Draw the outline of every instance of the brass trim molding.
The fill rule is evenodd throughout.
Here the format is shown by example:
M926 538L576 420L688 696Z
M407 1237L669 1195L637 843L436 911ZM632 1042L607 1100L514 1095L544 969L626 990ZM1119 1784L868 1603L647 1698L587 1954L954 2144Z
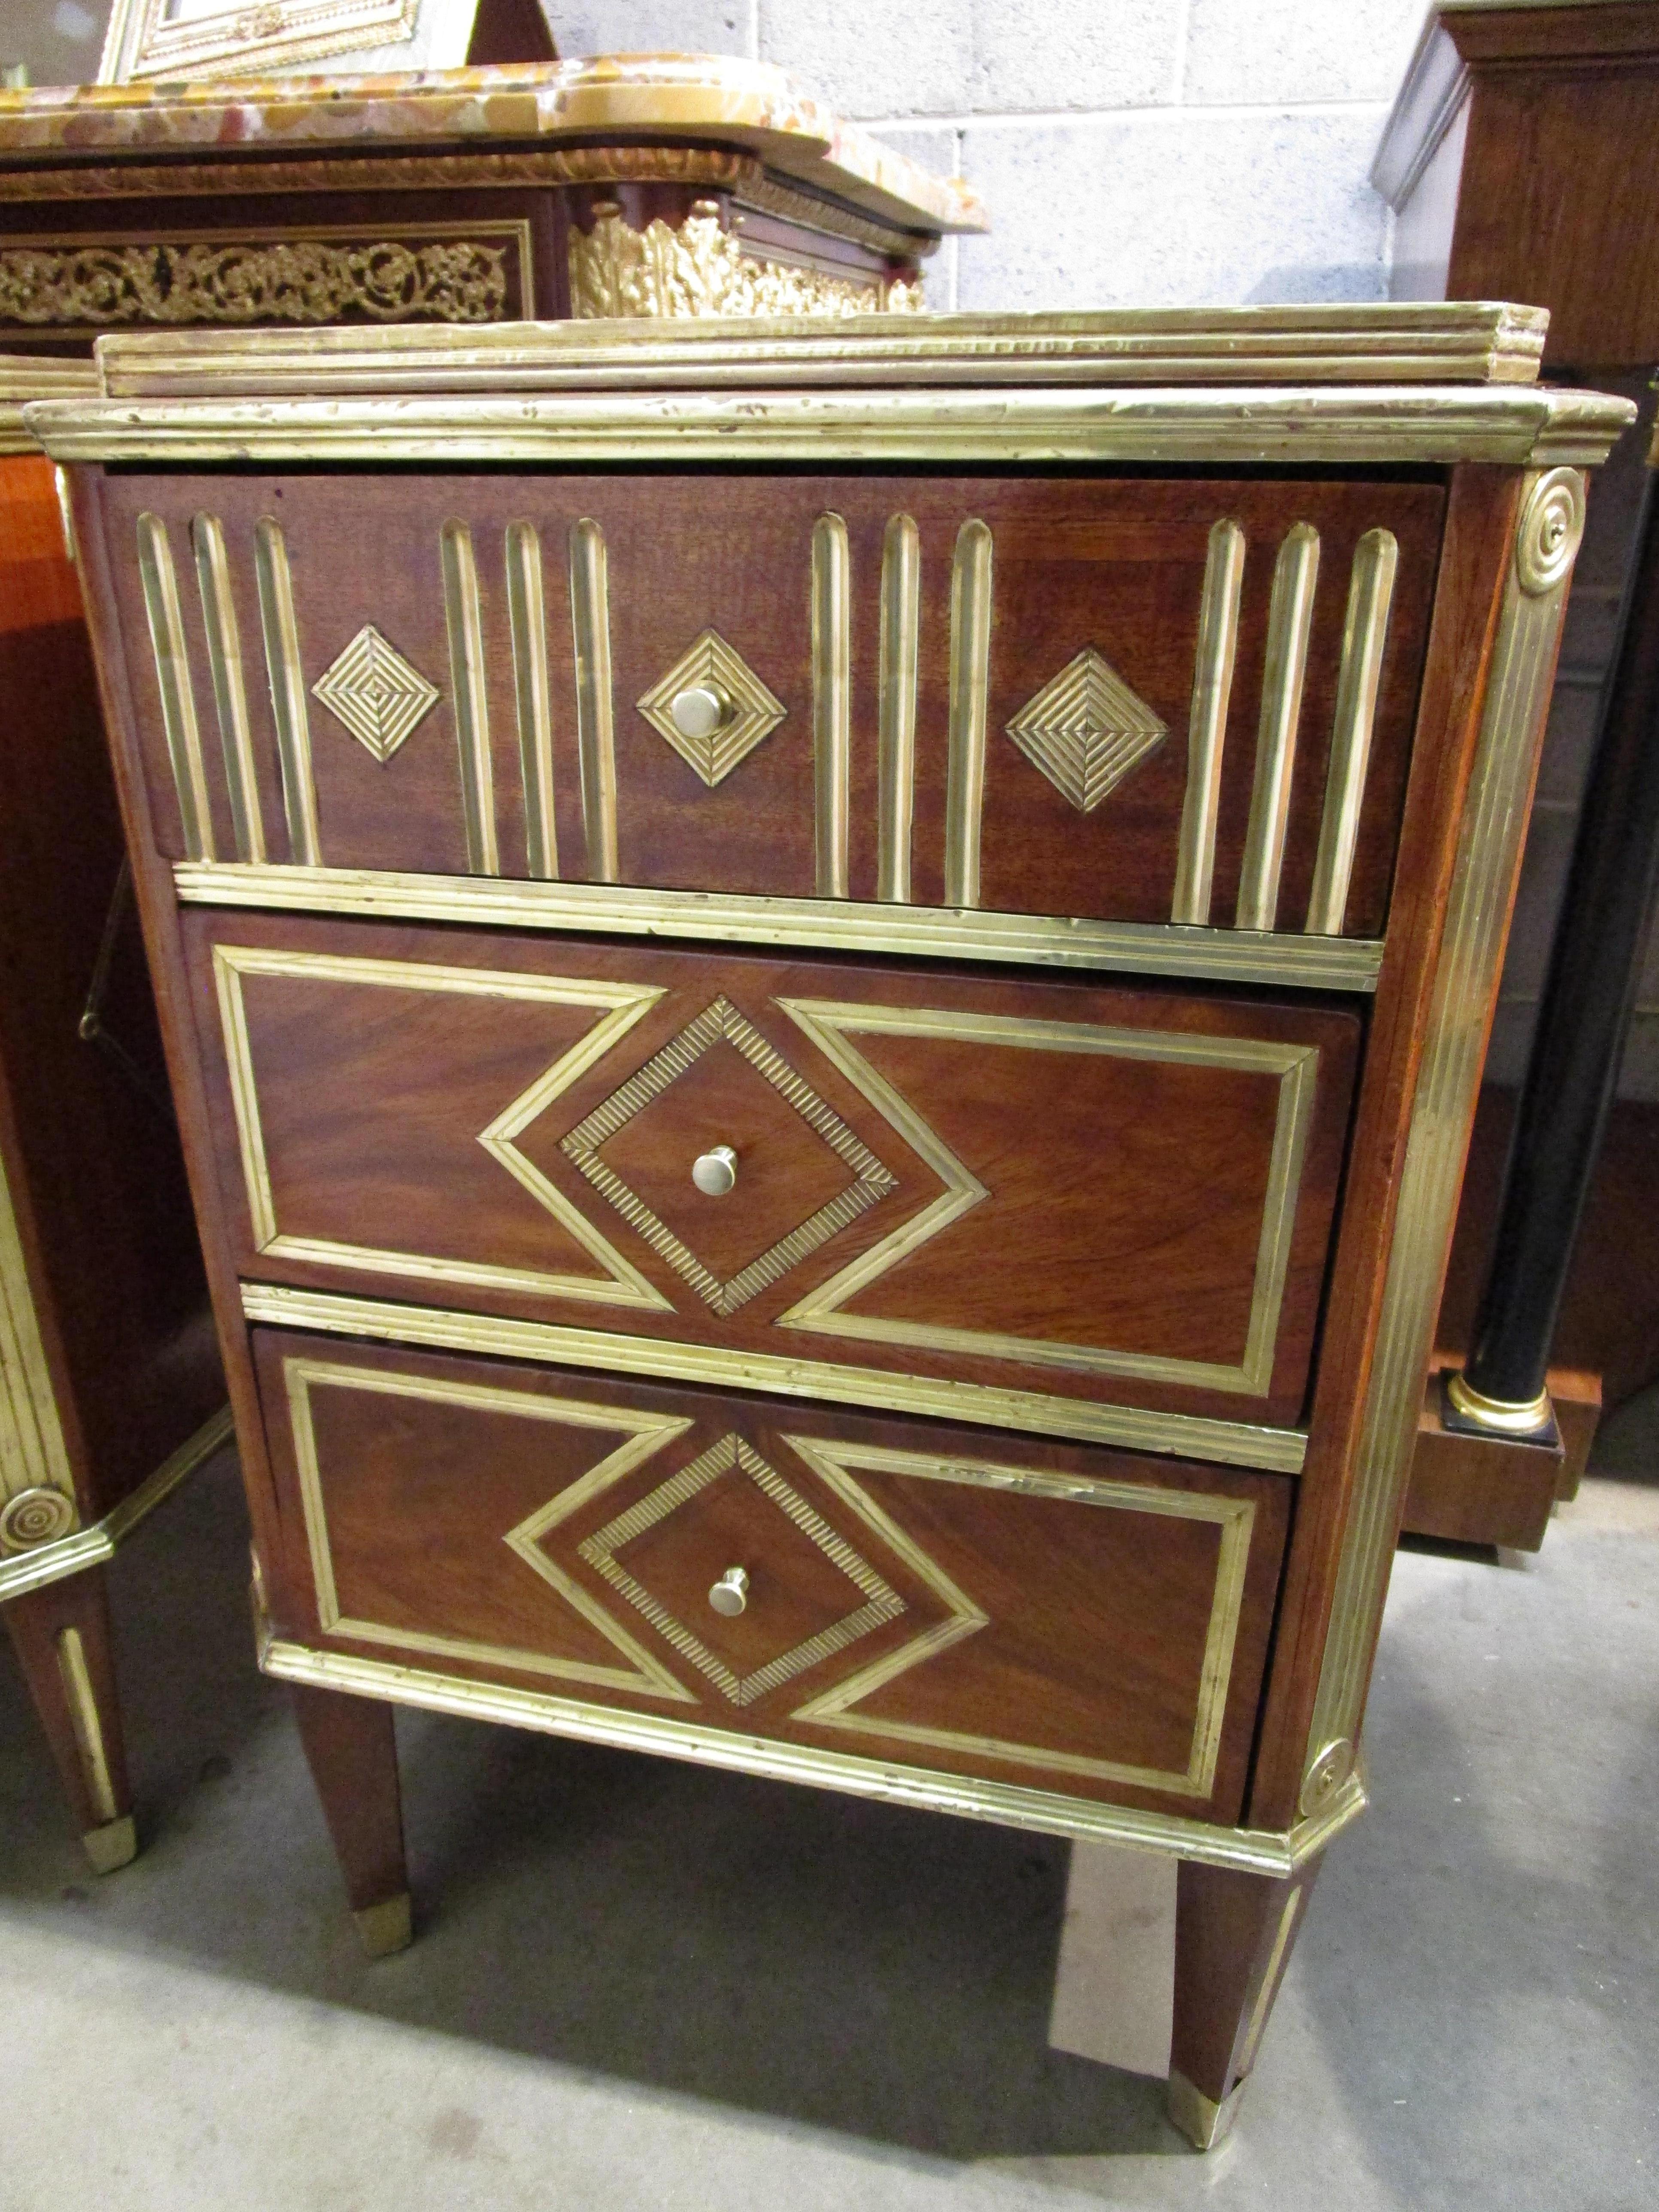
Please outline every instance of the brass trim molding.
M19 1554L0 1558L0 1602L37 1589L112 1559L120 1543L198 1468L234 1437L231 1408L226 1405L147 1477L130 1495L100 1520L82 1529Z
M1277 988L1369 993L1375 991L1383 950L1380 939L1274 935L1170 925L1122 923L969 910L651 889L600 883L545 882L289 866L185 863L174 866L176 894L184 903L579 933L592 932L805 947L834 952L887 952L910 957L1200 978Z
M572 616L580 792L588 876L596 884L615 884L618 872L617 775L614 746L614 704L610 633L607 546L601 525L589 517L573 522L568 533L568 586Z
M510 521L504 534L507 582L524 803L527 868L532 878L556 881L559 872L554 801L554 773L550 684L548 658L543 553L538 531L529 520Z
M94 363L0 354L0 458L40 455L41 448L24 427L23 409L27 403L49 398L90 394L100 390L99 374Z
M141 583L160 698L164 732L180 813L181 832L186 854L192 860L211 861L216 859L210 800L175 570L167 523L148 511L137 518L138 556Z
M465 522L453 520L444 523L441 533L441 570L469 872L475 876L495 876L500 872L488 710L484 649L477 568L471 529Z
M258 864L266 860L266 851L251 726L243 675L240 637L222 526L218 517L200 512L192 519L191 532L225 769L227 788L239 860Z
M1320 556L1320 537L1311 524L1296 523L1286 533L1277 556L1270 607L1261 703L1250 807L1236 910L1236 926L1270 933L1275 926Z
M848 893L851 714L851 586L849 541L846 522L839 514L825 514L814 522L811 542L810 629L813 718L815 889L819 898L845 898Z
M569 1698L307 1647L275 1636L261 1623L258 1655L261 1669L275 1678L644 1753L681 1758L725 1771L750 1773L1076 1840L1109 1842L1204 1863L1283 1878L1310 1862L1364 1809L1368 1797L1358 1773L1323 1816L1279 1832L1220 1826L1192 1818L1085 1801L1021 1785L972 1781L848 1753L781 1743L662 1716L592 1706Z
M816 1399L1197 1459L1271 1473L1297 1474L1305 1458L1307 1438L1302 1431L1082 1400L1069 1400L985 1384L935 1380L766 1353L742 1352L652 1336L635 1336L244 1281L243 1315L252 1323L381 1340L385 1342L702 1383L717 1388Z
M1540 723L1547 705L1570 572L1583 524L1583 484L1573 471L1556 470L1532 477L1525 485L1460 839L1406 1148L1379 1331L1364 1402L1356 1490L1350 1506L1304 1764L1304 1808L1342 1785L1344 1762L1328 1758L1331 1747L1356 1739L1413 1446L1449 1237L1507 927L1510 893L1524 835Z
M776 1325L848 1339L1205 1389L1263 1395L1269 1390L1307 1138L1316 1097L1317 1049L1261 1040L859 1003L837 1004L781 998L775 1001L927 1164L943 1186L941 1195L776 1318ZM848 1302L870 1291L885 1274L986 1198L989 1193L905 1099L849 1041L856 1035L919 1036L1000 1048L1098 1054L1244 1071L1278 1079L1279 1099L1245 1342L1237 1362L1230 1364L848 1312Z
M255 528L256 580L290 850L296 866L313 868L321 865L320 835L312 762L308 708L286 542L281 525L267 516Z
M1356 547L1352 567L1324 806L1305 927L1310 933L1340 935L1350 887L1398 558L1398 543L1391 532L1380 527L1365 532Z
M1201 599L1189 726L1188 769L1171 908L1172 925L1205 927L1209 921L1224 747L1236 657L1245 546L1244 532L1237 521L1222 518L1211 527Z
M949 720L945 817L945 896L949 907L970 909L980 905L980 870L989 688L989 655L993 612L994 543L992 532L981 520L964 520L956 538L951 577L950 611Z
M890 516L884 532L879 598L878 898L884 902L910 903L920 623L921 551L918 526L908 513Z
M623 387L901 384L1151 386L1534 384L1549 319L1543 309L1477 301L1386 305L934 314L915 319L614 325L574 323L456 329L337 329L277 337L109 337L99 349L105 392L119 398L425 392ZM448 179L422 159L409 162L422 182ZM8 193L30 173L8 172ZM398 188L418 181L413 175L387 179ZM371 165L353 160L352 177Z
M1553 386L1244 387L1009 387L988 392L939 386L891 390L622 391L368 397L40 401L26 409L26 427L58 461L379 464L710 462L729 466L739 434L745 463L930 462L1001 465L1104 462L1416 464L1468 460L1528 465L1598 464L1635 415L1629 400Z
M77 1512L74 1480L3 1158L0 1157L0 1505L10 1502L13 1526L0 1522L9 1541L40 1542L41 1536L61 1535L59 1512L47 1501L54 1497L66 1501L71 1528ZM36 1502L21 1508L15 1501L25 1495Z
M648 1311L672 1311L670 1303L512 1141L623 1037L663 995L657 987L261 948L221 943L213 947L215 981L252 1239L257 1251L300 1263L404 1276L414 1280L525 1291ZM592 1009L599 1018L478 1135L477 1141L554 1218L605 1273L586 1277L443 1258L290 1233L281 1229L266 1153L244 989L246 975L515 1000Z

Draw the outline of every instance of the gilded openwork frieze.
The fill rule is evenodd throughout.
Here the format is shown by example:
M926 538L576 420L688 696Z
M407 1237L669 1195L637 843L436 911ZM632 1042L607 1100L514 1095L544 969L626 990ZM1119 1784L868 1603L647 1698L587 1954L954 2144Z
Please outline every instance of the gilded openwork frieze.
M612 207L601 208L590 233L573 227L570 245L571 313L577 319L733 317L805 314L842 316L921 307L921 283L829 274L820 270L752 258L723 227L713 204L702 201L678 229L659 218L637 231Z

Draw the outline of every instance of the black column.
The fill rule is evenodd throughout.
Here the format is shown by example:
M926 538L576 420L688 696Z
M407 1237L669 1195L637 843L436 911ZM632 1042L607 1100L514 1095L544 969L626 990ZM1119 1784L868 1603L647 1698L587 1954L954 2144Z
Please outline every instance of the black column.
M1615 1089L1659 868L1659 505L1650 466L1612 666L1602 696L1597 738L1533 1051L1519 1099L1492 1260L1463 1376L1448 1378L1448 1418L1455 1427L1498 1434L1547 1433L1553 1427L1544 1383L1553 1333L1582 1213ZM1650 1235L1651 1224L1632 1223L1632 1234Z

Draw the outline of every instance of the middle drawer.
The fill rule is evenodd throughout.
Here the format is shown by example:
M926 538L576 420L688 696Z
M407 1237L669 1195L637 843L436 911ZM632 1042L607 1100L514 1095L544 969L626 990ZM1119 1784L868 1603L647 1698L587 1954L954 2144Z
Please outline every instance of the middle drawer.
M1324 1005L847 963L818 963L515 935L197 912L184 917L223 1193L245 1277L930 1378L1285 1425L1298 1419L1306 1390L1359 1037L1357 1015Z

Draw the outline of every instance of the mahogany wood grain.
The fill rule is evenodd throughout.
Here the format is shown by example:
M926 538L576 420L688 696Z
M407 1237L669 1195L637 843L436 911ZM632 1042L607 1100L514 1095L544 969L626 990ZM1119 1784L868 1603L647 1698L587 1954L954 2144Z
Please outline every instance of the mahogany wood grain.
M270 853L288 857L253 573L253 532L263 516L280 520L288 542L306 683L313 685L366 623L373 623L442 696L387 763L377 761L320 702L310 709L322 857L329 866L463 872L467 866L439 544L446 520L466 521L477 551L501 872L521 877L527 869L503 547L509 522L533 521L543 540L560 869L586 877L565 545L578 517L599 522L608 549L620 879L630 884L804 896L815 892L810 592L811 526L826 512L847 521L853 583L849 894L871 899L876 890L877 678L882 539L890 515L909 513L921 532L921 574L913 898L943 902L951 551L960 525L976 516L992 527L995 550L981 903L988 908L1158 922L1171 916L1202 582L1212 525L1230 516L1248 537L1237 659L1222 774L1212 920L1232 921L1249 812L1273 572L1281 538L1298 521L1318 527L1322 550L1279 908L1280 927L1302 927L1320 830L1352 550L1364 532L1386 526L1400 541L1400 559L1346 930L1375 935L1383 926L1439 546L1444 495L1438 483L1386 478L869 476L658 474L574 477L526 471L507 477L432 473L375 479L371 500L359 475L116 477L106 489L125 623L135 640L144 635L131 533L143 510L168 520L203 732L216 729L200 607L190 579L189 522L198 510L221 515L226 531ZM1005 726L1088 647L1101 653L1170 732L1100 805L1081 812L1013 743ZM635 705L711 627L785 708L783 721L711 788ZM150 798L165 854L183 848L152 667L134 669ZM235 854L222 767L206 744L217 851Z
M1489 666L1509 566L1520 483L1512 471L1467 464L1453 471L1441 583L1425 669L1417 745L1407 799L1390 932L1368 1037L1366 1063L1324 1325L1301 1495L1249 1804L1249 1818L1267 1827L1295 1820L1312 1711L1330 1619L1343 1522L1356 1479L1366 1382L1374 1353L1412 1108L1465 796L1480 727ZM1466 1153L1470 1128L1444 1129L1441 1140Z
M105 1514L213 1413L223 1394L142 951L130 903L122 908L101 1018L137 1072L78 1034L122 863L122 842L78 586L65 555L50 465L42 459L0 459L0 695L6 705L0 774L0 1139L15 1206L24 1218L29 1273L85 1521Z
M807 1406L255 1329L253 1335L283 1507L284 1609L307 1643L837 1751L1228 1820L1239 1806L1290 1500L1283 1479L936 1425L828 1413ZM858 1731L800 1717L801 1706L951 1619L953 1607L937 1582L818 1474L797 1440L843 1453L857 1488L985 1618L981 1626L868 1692L849 1711L878 1725ZM1212 1788L1186 1788L1222 1552L1222 1527L1197 1501L1249 1501L1254 1510ZM828 1548L847 1543L898 1604L841 1650L739 1699L620 1590L584 1546L605 1551L739 1684L872 1601ZM534 1540L539 1553L635 1638L685 1693L665 1695L506 1540L624 1445L643 1415L664 1425L653 1450ZM611 1523L711 1451L718 1464L708 1485L647 1528L601 1540ZM969 1483L952 1471L982 1464L1073 1478L1085 1495L1057 1498ZM750 1575L747 1610L726 1620L708 1601L711 1585L735 1565ZM320 1606L313 1576L319 1504L338 1615ZM787 1506L734 1462L735 1436L790 1489ZM308 1517L291 1413L297 1400L315 1454ZM860 1462L860 1449L915 1455L925 1473ZM1078 1771L1102 1760L1147 1775Z
M132 1808L111 1632L105 1570L100 1565L6 1601L0 1608L77 1827L84 1837L131 1815ZM93 1703L107 1795L96 1784L82 1736L87 1724L70 1705L58 1641L67 1630L78 1635Z
M302 1745L343 1874L351 1910L360 1914L405 1896L408 1891L392 1707L387 1704L295 1684L291 1691Z
M1316 1859L1298 1879L1287 1881L1183 1861L1177 1875L1174 2023L1171 2053L1171 2075L1179 2075L1213 2106L1221 2106L1251 2070L1321 1864Z
M1509 8L1448 15L1441 19L1472 74L1469 118L1447 282L1447 297L1523 299L1548 306L1551 318L1545 361L1577 368L1650 363L1659 356L1659 214L1643 161L1632 155L1659 137L1659 10L1650 4Z
M977 977L949 970L757 959L708 951L196 911L183 919L222 1195L237 1267L249 1276L802 1357L1284 1423L1300 1414L1319 1312L1360 1029L1351 1010L1235 994ZM860 1140L896 1186L730 1313L710 1304L566 1157L564 1139L707 1010L723 999ZM720 1042L598 1148L598 1155L707 1267L745 1266L801 1226L855 1175L731 1042ZM609 1287L609 1279L532 1193L477 1140L596 1022L596 1012L509 996L516 977L646 987L662 994L638 1022L514 1139L518 1152L644 1273L665 1303L662 1311L454 1278L441 1263L536 1270ZM1008 1036L848 1033L848 1041L986 1188L987 1196L843 1303L848 1332L779 1322L805 1296L941 1199L942 1177L785 1012L785 1001L945 1022L1003 1022ZM1247 1384L1243 1370L1284 1081L1279 1073L1085 1048L1115 1042L1157 1048L1222 1060L1243 1041L1317 1052L1313 1101L1271 1376ZM243 974L240 991L277 1235L409 1256L376 1267L261 1247L252 1228L213 963L214 948L263 948L291 959L382 961L398 986L346 975ZM1008 1337L994 1347L884 1342L850 1329L858 1320ZM1204 1373L1091 1371L1094 1350L1237 1369L1231 1385ZM714 1199L692 1186L693 1159L720 1142L738 1152L737 1188ZM408 988L428 963L441 987L457 971L507 978L485 991ZM1068 1356L1020 1353L1019 1340L1078 1347Z

